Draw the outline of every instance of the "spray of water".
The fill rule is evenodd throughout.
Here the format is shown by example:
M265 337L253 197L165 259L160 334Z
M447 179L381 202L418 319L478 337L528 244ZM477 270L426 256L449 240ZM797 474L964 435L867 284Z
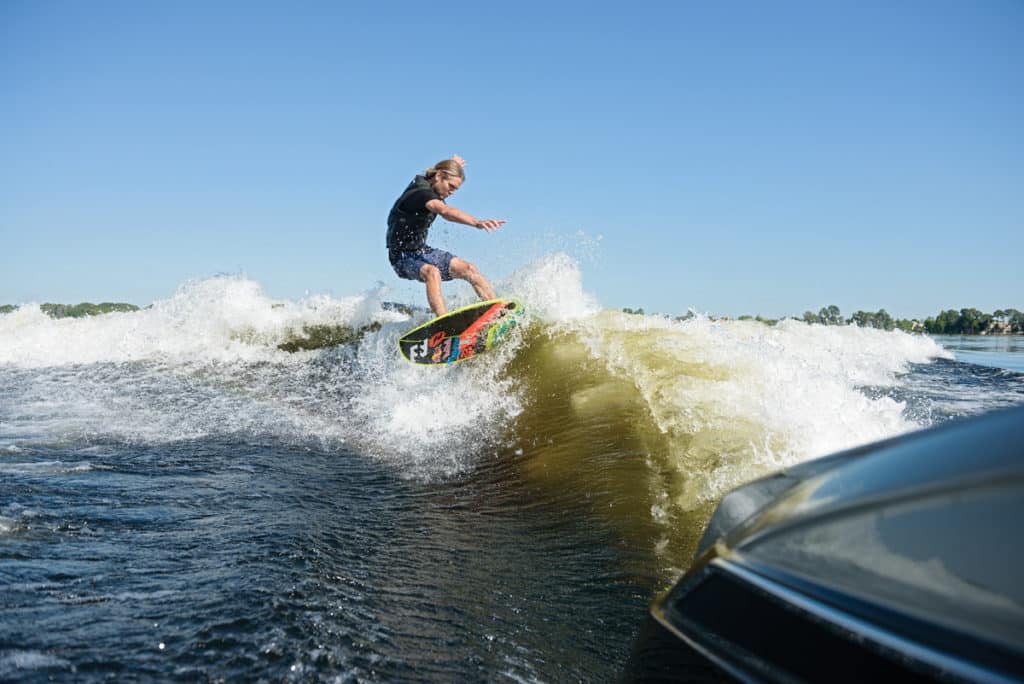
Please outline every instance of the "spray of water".
M32 305L0 317L0 368L7 390L0 402L0 449L103 442L154 443L223 439L279 442L319 449L343 448L391 464L406 477L449 478L499 458L517 462L523 476L607 499L606 507L631 520L641 517L667 530L679 526L679 516L705 509L730 488L770 470L915 428L900 402L862 389L897 385L910 365L949 355L928 338L852 327L827 327L788 321L770 328L755 322L715 321L702 317L680 320L602 310L584 288L578 262L562 253L535 259L495 286L500 293L523 301L528 314L520 333L485 358L449 367L423 368L406 363L397 354L397 338L426 317L385 307L381 290L340 298L319 296L297 301L271 299L250 278L222 277L185 283L174 295L141 311L53 321ZM354 331L348 344L289 353L281 345L317 325ZM469 289L449 295L452 307L474 300Z

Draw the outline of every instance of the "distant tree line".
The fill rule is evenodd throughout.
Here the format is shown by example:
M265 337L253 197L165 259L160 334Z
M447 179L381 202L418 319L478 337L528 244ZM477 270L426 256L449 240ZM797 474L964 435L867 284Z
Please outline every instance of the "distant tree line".
M47 303L41 304L39 307L42 312L55 319L66 318L78 318L116 312L125 312L138 311L139 307L131 304L106 302L96 304L88 302L84 302L74 305ZM14 305L1 305L0 314L5 314L15 312L19 307Z
M858 311L848 317L843 316L838 306L830 305L821 309L816 313L806 310L802 317L788 317L811 324L832 325L853 325L888 330L898 329L908 332L926 332L930 334L996 334L1013 333L1024 334L1024 313L1015 309L1002 309L988 314L974 308L965 308L958 311L950 309L923 321L912 319L895 319L884 308L876 312ZM771 319L758 316L742 315L738 320L751 320L771 325L776 324L779 319ZM644 315L644 309L623 308L624 313ZM675 319L682 321L695 315L691 312Z
M922 331L934 334L1024 333L1024 313L1014 309L998 310L992 313L985 313L975 308L965 308L958 311L950 309L942 312L935 317L929 317L922 321L910 319L895 319L883 309L876 312L858 311L844 319L838 307L833 304L820 310L817 314L807 310L803 315L802 320L808 323L816 323L826 325L854 325L889 330L898 329L908 332Z
M993 328L997 328L1002 331L1014 333L1024 333L1024 313L1015 309L997 310L991 314L982 312L974 308L959 310L946 310L934 318L930 317L925 320L923 324L927 332L934 334L977 334L988 331Z
M883 309L876 312L858 311L845 319L837 305L830 305L821 309L816 313L806 310L801 318L790 317L807 323L827 325L855 325L887 330L899 329L908 332L925 332L932 334L1024 333L1024 312L1011 308L986 313L974 308L950 309L921 321L910 319L895 319ZM128 312L140 310L138 306L126 303L103 302L98 304L85 302L75 305L44 303L39 308L52 318L78 318L116 312ZM742 315L738 320L754 320L771 325L777 323L779 319L770 319L759 316ZM0 315L10 313L18 309L16 305L0 305ZM644 315L644 309L623 308L623 313ZM691 318L694 314L690 312L676 320Z
M857 325L861 327L868 327L887 330L899 329L909 332L913 331L915 327L915 320L895 319L883 308L876 312L858 311L849 317L844 319L839 308L834 304L819 310L817 314L807 310L803 315L802 320L808 323L818 323L824 325Z

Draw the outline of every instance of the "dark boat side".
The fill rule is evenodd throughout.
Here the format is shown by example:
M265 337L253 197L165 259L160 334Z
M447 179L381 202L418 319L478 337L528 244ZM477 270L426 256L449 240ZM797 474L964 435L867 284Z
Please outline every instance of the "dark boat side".
M904 681L1018 681L1024 678L1024 585L1019 580L1024 553L1020 526L1024 520L1024 406L920 431L807 463L746 485L725 496L708 525L691 570L653 604L623 675L626 681L866 681L889 677Z

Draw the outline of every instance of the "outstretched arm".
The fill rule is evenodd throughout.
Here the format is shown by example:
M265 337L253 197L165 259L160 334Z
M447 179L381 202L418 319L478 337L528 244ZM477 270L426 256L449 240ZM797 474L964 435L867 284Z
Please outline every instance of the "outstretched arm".
M431 211L450 221L467 225L490 232L495 230L507 222L505 220L497 219L478 219L464 211L452 206L446 204L440 200L434 199L426 202L426 207Z

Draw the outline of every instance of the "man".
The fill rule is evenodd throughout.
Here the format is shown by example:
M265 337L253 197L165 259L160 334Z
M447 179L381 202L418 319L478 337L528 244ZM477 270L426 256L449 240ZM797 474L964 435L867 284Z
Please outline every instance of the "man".
M447 220L491 232L503 225L505 220L492 219L480 220L461 210L446 204L445 200L460 188L465 179L465 161L456 154L450 159L444 160L415 177L395 203L388 217L387 244L390 262L398 277L425 282L428 303L437 316L445 315L447 309L441 290L441 282L458 278L468 281L482 300L495 299L495 294L488 280L470 263L445 251L428 246L426 242L430 226L438 214Z

